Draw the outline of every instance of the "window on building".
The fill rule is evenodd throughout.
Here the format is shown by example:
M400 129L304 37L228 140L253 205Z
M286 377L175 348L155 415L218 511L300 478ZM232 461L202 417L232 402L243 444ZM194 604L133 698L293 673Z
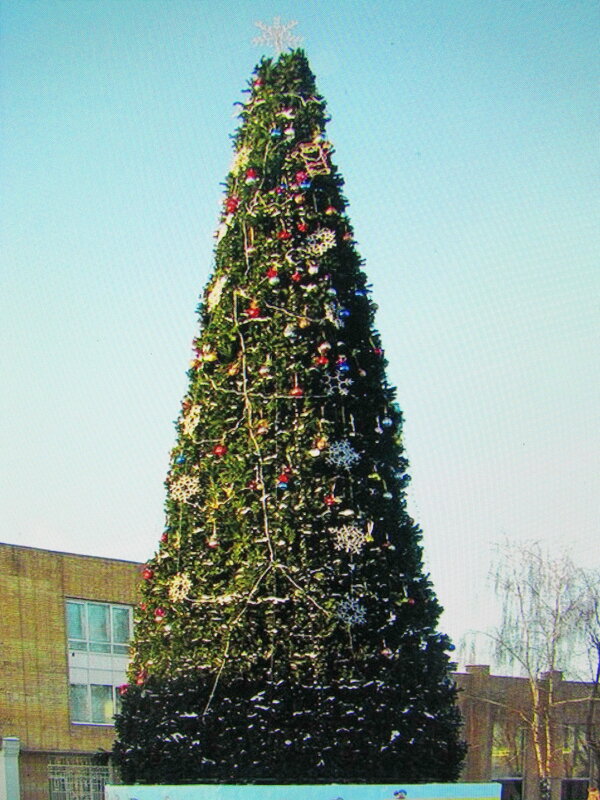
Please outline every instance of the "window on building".
M492 746L491 759L492 779L502 784L501 800L522 800L522 783L525 742L525 729L517 724L515 720L508 718L501 717L494 720L492 728Z
M103 653L127 654L132 630L132 612L129 606L83 601L67 600L67 625L69 648L73 650Z
M118 711L119 699L118 687L126 682L129 642L132 632L132 610L130 606L73 599L68 599L66 603L67 634L69 653L70 717L73 723L102 724L112 724L114 715Z
M523 783L522 779L495 779L494 782L500 783L502 787L500 800L522 800L522 789Z
M498 719L493 721L492 734L492 749L491 758L492 778L512 779L523 778L523 764L525 744L525 728L516 724L512 719Z
M95 764L91 758L85 756L66 755L62 756L52 756L48 767L49 789L49 800L103 800L105 784L111 780L109 767Z
M561 782L561 800L586 800L588 789L588 779L563 779Z
M564 725L563 752L563 773L566 778L573 779L580 779L589 777L589 758L586 746L586 726L582 723L572 723Z
M71 721L76 722L87 722L99 724L112 724L113 718L119 709L120 696L117 687L112 685L92 684L72 684L70 686L70 699Z

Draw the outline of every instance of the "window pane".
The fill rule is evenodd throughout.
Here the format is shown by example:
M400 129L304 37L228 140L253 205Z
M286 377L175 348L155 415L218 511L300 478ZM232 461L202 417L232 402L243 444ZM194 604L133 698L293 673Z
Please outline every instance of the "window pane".
M77 722L86 722L90 721L87 686L78 684L70 684L70 700L71 720Z
M92 722L101 723L111 723L114 714L113 699L113 686L96 685L92 684L91 689Z
M585 726L579 723L565 725L563 749L563 773L566 778L587 778L589 770L589 760L586 745Z
M123 644L128 644L130 637L130 618L129 609L124 608L112 607L113 642Z
M561 780L561 800L585 800L587 796L588 786L588 780Z
M85 639L83 614L84 610L84 604L72 602L66 602L67 618L67 625L68 637L71 639Z
M110 643L106 642L107 643L91 643L89 646L89 650L92 652L96 652L109 653L111 649Z
M502 780L501 800L521 800L522 794L522 780Z
M120 693L118 687L114 687L114 704L115 714L121 713L122 703L122 698Z
M88 603L88 613L89 637L90 642L110 642L109 619L109 607L106 605Z
M523 748L524 744L523 729L515 726L513 720L498 719L493 722L492 737L492 778L517 778L523 774Z
M119 654L125 654L125 655L129 653L129 645L123 645L115 644L117 645L113 645L113 652Z

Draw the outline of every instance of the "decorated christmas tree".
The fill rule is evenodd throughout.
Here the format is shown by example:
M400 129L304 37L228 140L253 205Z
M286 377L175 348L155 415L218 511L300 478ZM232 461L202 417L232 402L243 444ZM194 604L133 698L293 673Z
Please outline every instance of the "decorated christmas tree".
M421 532L405 508L406 467L401 434L402 417L387 379L381 340L374 326L374 305L355 245L331 145L325 136L326 111L303 51L295 50L258 64L242 107L216 244L214 269L199 308L200 323L167 480L166 527L155 556L145 565L128 685L123 688L114 755L126 782L156 783L227 782L328 783L456 780L464 753L449 660L450 641L435 628L441 610L422 565Z

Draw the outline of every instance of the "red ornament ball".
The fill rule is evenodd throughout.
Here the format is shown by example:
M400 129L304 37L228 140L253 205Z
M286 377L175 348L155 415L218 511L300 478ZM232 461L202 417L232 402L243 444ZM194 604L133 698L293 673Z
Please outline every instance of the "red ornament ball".
M303 222L298 222L296 226L299 232L303 233L307 232L309 227L307 223Z
M328 358L324 355L320 355L315 358L315 363L320 366L324 366L328 364L329 363Z
M235 213L235 212L239 206L240 201L238 197L233 195L226 199L225 206L227 213Z
M246 171L246 181L247 183L251 183L257 180L258 176L257 170L253 168L248 168Z
M290 396L299 398L304 396L304 390L299 386L294 386L290 391Z
M152 569L148 567L146 567L142 572L142 578L145 580L150 580L154 577L154 573Z
M329 494L324 497L324 503L329 507L330 507L335 505L337 501L336 497L332 494Z
M212 451L215 456L220 457L224 456L227 452L228 449L226 445L222 444L218 444L213 447Z
M291 280L295 283L296 283L300 282L302 278L302 274L298 271L295 271L291 276Z
M290 239L292 235L288 230L284 229L280 230L277 234L277 238L282 241Z
M161 609L160 607L155 610L154 615L155 622L159 623L163 622L166 615L166 611L162 608Z
M273 267L267 270L266 274L267 278L272 279L273 279L278 277L278 272L277 268Z
M247 309L246 313L249 318L255 319L261 316L261 311L260 307L255 304L253 304Z
M118 692L120 696L124 696L127 692L128 688L128 684L123 684L118 687Z

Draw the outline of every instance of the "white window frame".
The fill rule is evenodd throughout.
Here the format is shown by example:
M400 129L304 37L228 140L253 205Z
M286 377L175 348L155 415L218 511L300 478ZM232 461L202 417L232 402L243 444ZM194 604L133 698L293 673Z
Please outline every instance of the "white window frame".
M74 598L65 598L65 608L69 671L69 699L71 724L78 725L112 726L114 714L118 711L120 695L117 688L127 682L126 672L129 659L128 644L114 639L113 610L127 610L129 634L131 638L133 627L133 607L125 604ZM89 635L88 610L90 606L102 606L108 609L108 629L107 638L92 640ZM110 720L105 717L102 721L93 720L93 688L97 686L110 690L112 713ZM69 604L82 606L83 637L69 636ZM85 697L83 713L75 715L74 687L82 687ZM127 652L122 652L127 647Z

